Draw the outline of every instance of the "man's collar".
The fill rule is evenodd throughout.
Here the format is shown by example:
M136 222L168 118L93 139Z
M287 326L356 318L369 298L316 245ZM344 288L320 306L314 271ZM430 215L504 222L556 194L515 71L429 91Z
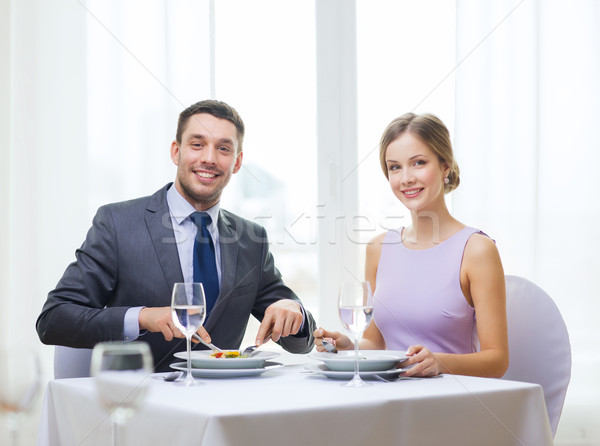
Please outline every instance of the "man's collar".
M166 194L167 198L167 202L171 213L177 224L181 224L183 220L187 218L192 213L197 211L177 190L174 183L169 189L168 189ZM220 206L220 201L210 208L204 211L209 214L212 220L212 224L216 225L219 214Z

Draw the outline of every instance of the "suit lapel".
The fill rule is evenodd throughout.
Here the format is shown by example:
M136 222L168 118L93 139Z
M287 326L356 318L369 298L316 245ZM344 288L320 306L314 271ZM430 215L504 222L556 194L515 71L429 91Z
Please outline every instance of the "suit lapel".
M180 261L166 198L166 191L170 185L167 186L151 196L146 210L145 219L147 228L153 243L166 285L170 294L174 282L183 282L183 275L181 270Z
M236 273L236 267L239 248L237 231L233 220L220 211L218 222L220 251L221 259L221 285L219 295L216 303L209 317L204 325L208 332L214 327L226 307L227 301L231 298L232 292L235 287Z

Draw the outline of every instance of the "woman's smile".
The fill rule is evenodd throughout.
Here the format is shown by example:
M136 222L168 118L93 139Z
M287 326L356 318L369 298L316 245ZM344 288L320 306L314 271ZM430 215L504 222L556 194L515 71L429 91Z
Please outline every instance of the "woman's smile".
M402 194L403 193L405 197L410 198L415 198L420 195L420 193L425 189L423 188L414 188L410 189L402 190Z

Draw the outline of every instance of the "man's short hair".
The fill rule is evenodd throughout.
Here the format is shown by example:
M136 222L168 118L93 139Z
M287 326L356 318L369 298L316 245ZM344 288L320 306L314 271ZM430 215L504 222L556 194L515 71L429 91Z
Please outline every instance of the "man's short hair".
M238 147L238 153L242 151L242 146L245 129L244 124L240 116L236 110L224 102L216 100L203 100L190 106L180 113L177 127L176 140L178 144L181 144L182 135L191 116L201 113L206 113L218 118L224 119L229 121L235 125L237 131Z

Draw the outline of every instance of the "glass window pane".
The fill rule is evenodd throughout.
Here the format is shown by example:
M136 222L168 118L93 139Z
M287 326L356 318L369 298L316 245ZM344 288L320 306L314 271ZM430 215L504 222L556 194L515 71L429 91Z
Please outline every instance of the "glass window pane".
M315 73L315 31L313 2L263 0L254 2L240 1L215 2L215 80L216 98L225 101L238 110L246 125L243 168L233 178L221 201L224 208L263 225L267 230L276 263L286 282L299 296L314 315L317 309L317 256L315 212L317 170L316 166Z
M358 104L359 200L362 229L360 233L363 242L388 229L410 224L410 218L405 209L392 193L380 167L378 145L381 134L391 120L407 112L423 113L428 112L435 114L443 120L452 133L454 113L454 78L455 54L454 47L455 9L454 2L443 0L414 1L377 0L366 2L357 2Z

